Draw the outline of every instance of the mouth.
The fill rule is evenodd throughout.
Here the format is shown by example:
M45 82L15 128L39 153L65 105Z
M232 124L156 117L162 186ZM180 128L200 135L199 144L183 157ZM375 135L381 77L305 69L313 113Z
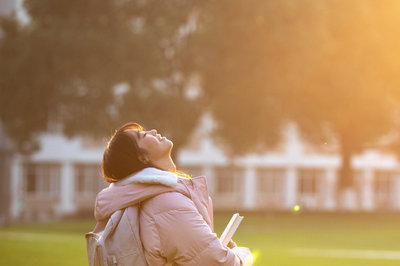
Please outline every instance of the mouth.
M157 138L159 142L160 140L160 142L166 139L164 138L166 137L161 137L161 135L157 134Z

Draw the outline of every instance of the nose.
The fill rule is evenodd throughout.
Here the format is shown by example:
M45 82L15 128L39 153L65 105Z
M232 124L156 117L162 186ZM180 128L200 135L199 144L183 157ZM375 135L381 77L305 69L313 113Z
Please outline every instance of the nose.
M157 134L157 130L153 129L149 131L150 134L155 135Z

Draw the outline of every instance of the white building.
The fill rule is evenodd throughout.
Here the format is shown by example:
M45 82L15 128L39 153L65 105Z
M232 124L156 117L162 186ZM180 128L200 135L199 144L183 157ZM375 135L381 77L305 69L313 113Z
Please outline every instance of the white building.
M338 206L335 201L335 192L338 170L341 164L341 158L336 154L315 154L300 142L294 126L289 126L285 133L285 140L277 151L268 152L264 155L249 155L230 161L224 154L206 135L212 124L210 119L205 117L200 131L196 131L186 149L179 153L177 166L193 176L204 175L208 178L209 189L216 210L246 210L250 211L291 210L294 205L300 205L304 210L327 211L337 210ZM105 143L101 144L82 138L67 139L59 135L46 134L41 137L42 145L41 150L29 157L17 156L12 160L11 175L11 216L14 220L49 219L82 212L92 213L96 193L107 184L101 179L100 164ZM390 210L400 210L400 183L399 164L394 156L380 154L376 151L369 151L351 159L357 182L355 191L349 191L341 208L357 211Z

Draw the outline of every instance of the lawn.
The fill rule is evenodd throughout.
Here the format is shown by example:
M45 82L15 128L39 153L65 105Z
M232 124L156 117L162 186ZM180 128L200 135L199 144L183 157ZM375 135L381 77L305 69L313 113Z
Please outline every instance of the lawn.
M308 213L284 214L269 214L264 215L246 214L244 219L234 238L237 244L250 247L256 257L255 265L272 265L276 266L289 265L302 265L306 266L319 265L342 265L384 266L400 265L400 214L387 213L379 214L312 214ZM16 224L8 227L0 228L0 265L87 265L86 250L84 233L91 230L94 225L94 221L75 221L46 224ZM216 231L219 236L231 216L220 214L215 216Z

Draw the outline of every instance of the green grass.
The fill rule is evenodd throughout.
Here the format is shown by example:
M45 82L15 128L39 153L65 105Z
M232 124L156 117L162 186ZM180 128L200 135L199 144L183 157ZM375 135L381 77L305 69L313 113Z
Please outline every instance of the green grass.
M87 265L86 249L86 245L84 237L84 233L90 231L94 225L93 221L85 222L66 222L50 224L20 224L0 229L0 248L1 252L0 261L0 265L36 265Z
M400 260L368 259L340 258L325 257L321 255L305 256L307 254L295 254L294 249L302 249L341 250L390 250L400 252L400 214L280 214L261 217L247 215L234 238L238 245L248 246L253 251L259 250L259 254L256 261L256 265L328 265L342 265L363 265L368 266L377 265L400 265ZM221 232L224 226L218 226L215 232ZM223 224L218 216L218 225Z
M385 259L377 257L373 259L361 258L342 258L340 254L335 257L328 257L323 251L330 250L367 250L397 251L400 255L400 214L310 214L304 213L288 214L246 215L234 238L237 244L241 246L248 246L253 252L258 253L255 265L274 265L278 266L289 265L298 265L311 266L316 265L331 266L361 265L365 266L400 265L400 259ZM7 227L0 228L0 265L87 265L86 250L84 234L92 229L95 221L77 221L46 224L17 224ZM231 216L220 214L215 216L215 231L219 236Z

